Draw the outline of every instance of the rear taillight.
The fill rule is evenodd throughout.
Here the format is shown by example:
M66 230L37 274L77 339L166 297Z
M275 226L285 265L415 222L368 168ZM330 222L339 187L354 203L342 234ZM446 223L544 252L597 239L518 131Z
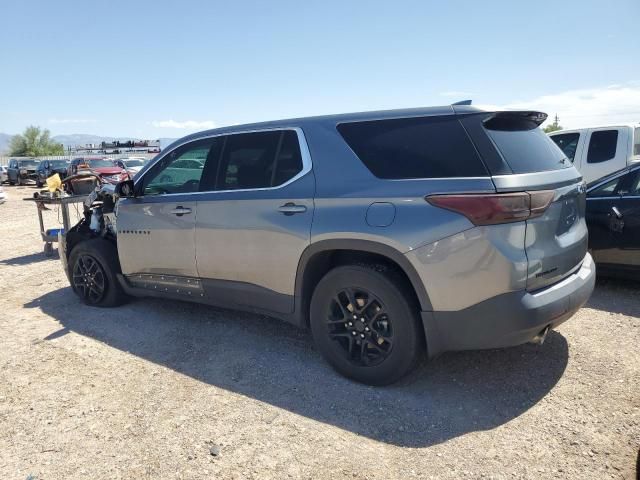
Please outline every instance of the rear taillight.
M476 225L488 225L521 221L542 215L550 205L554 197L554 191L540 191L494 194L448 194L427 196L426 200L432 205L459 213L465 216Z

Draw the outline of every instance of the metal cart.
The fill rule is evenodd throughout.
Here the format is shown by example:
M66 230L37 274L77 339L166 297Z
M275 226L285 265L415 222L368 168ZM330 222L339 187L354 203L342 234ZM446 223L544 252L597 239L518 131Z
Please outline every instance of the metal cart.
M44 245L44 252L47 257L53 255L53 242L57 242L59 233L68 232L71 227L69 213L69 205L77 203L82 203L87 197L87 195L72 195L68 196L60 197L38 196L37 198L28 198L23 200L36 203L41 235ZM59 206L62 214L62 218L63 228L57 228L45 229L42 212L47 210L46 205Z

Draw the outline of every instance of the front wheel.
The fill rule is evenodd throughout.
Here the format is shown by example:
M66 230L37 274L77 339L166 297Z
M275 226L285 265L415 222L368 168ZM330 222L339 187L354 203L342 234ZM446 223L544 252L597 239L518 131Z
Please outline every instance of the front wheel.
M98 238L82 241L74 247L69 256L69 265L72 288L84 303L91 306L104 307L112 307L120 305L126 301L127 297L117 279L117 274L121 272L116 247L111 242Z
M312 296L310 312L310 324L315 344L327 361L340 373L359 382L375 385L385 385L395 382L407 374L415 367L423 352L423 334L418 321L418 307L408 298L406 290L409 286L397 275L383 267L349 265L334 268L320 280Z

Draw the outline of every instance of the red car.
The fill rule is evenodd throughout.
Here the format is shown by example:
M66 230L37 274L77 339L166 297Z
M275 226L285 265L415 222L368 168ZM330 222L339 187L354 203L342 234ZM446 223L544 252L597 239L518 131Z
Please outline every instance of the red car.
M114 184L130 178L128 173L123 169L104 157L79 157L72 160L69 166L69 175L73 175L87 170L99 175L104 182Z

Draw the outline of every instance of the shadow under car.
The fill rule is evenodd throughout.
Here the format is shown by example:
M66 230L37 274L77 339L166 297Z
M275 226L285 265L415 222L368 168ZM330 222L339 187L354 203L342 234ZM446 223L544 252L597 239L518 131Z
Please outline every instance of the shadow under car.
M564 336L552 331L543 346L526 345L507 349L448 353L428 363L413 374L410 381L384 388L362 385L342 377L331 369L314 349L309 334L281 321L263 316L218 309L202 305L154 299L139 299L116 309L102 309L83 306L68 286L44 295L26 304L26 308L38 308L61 323L62 329L46 338L53 339L72 331L99 341L214 386L247 396L303 416L383 442L400 446L423 447L437 444L469 432L493 429L524 413L544 397L561 378L568 362L568 346Z

